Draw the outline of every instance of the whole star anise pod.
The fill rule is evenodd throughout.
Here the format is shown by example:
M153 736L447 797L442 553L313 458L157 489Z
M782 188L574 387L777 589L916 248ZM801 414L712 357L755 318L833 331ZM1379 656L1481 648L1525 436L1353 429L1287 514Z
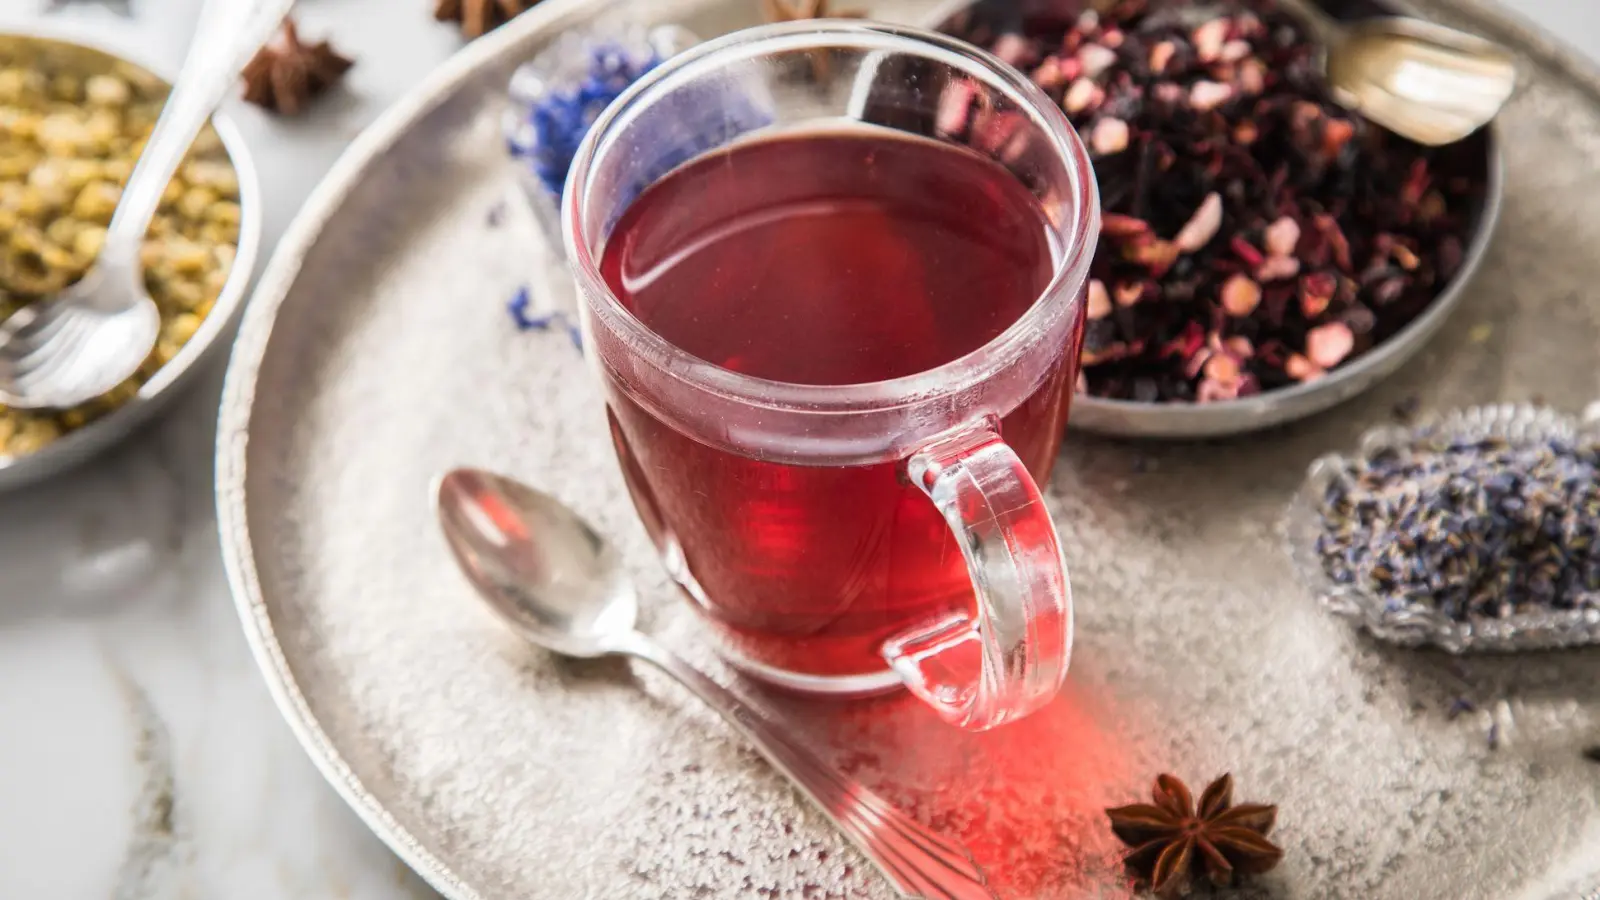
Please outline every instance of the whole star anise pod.
M774 23L830 18L862 18L866 14L859 10L831 11L828 0L763 0L766 21ZM809 53L807 57L811 80L819 84L826 83L831 75L831 65L826 51L818 50Z
M241 71L245 85L244 100L285 115L296 115L309 100L333 85L353 66L353 61L333 50L327 40L308 45L302 42L293 19L284 19L281 42L263 47Z
M460 23L462 34L469 39L475 39L509 21L537 4L540 0L437 0L434 13L435 19L439 21L455 21Z
M1159 898L1171 900L1185 893L1196 876L1204 873L1215 886L1231 885L1236 874L1258 874L1276 867L1284 852L1265 837L1275 823L1276 806L1256 804L1232 805L1232 775L1223 775L1207 787L1196 804L1188 788L1178 778L1164 773L1157 778L1153 791L1154 804L1136 804L1106 810L1115 834L1131 848L1124 862Z

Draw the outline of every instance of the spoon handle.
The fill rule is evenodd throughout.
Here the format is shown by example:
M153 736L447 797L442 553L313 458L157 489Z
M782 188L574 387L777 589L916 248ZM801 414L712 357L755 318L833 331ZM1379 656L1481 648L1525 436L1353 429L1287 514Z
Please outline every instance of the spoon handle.
M186 156L191 145L237 80L244 63L268 41L296 0L205 0L181 71L129 179L110 224L100 263L137 268L139 250L166 188Z
M772 764L806 794L904 897L928 900L995 900L995 895L985 884L985 874L962 845L933 833L825 761L735 695L662 646L639 634L617 650L654 664L716 710Z

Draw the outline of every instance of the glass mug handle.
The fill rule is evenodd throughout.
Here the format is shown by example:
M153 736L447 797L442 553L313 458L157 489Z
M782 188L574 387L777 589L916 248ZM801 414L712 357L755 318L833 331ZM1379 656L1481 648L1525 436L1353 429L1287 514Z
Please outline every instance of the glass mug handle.
M976 617L955 616L892 638L884 646L883 655L908 688L952 724L972 731L988 730L1031 713L1049 702L1058 691L1070 663L1073 617L1068 571L1053 524L1038 486L1013 450L1002 440L992 419L933 441L912 455L907 463L909 476L932 500L953 532L968 567L976 598Z

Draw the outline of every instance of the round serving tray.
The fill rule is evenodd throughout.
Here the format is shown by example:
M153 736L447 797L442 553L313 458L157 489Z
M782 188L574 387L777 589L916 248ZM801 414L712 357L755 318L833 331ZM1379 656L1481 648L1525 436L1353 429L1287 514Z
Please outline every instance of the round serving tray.
M245 318L224 397L217 458L222 544L246 631L277 700L312 757L363 819L450 899L888 898L868 867L757 758L676 687L623 665L565 665L516 641L478 606L433 528L428 489L439 471L460 464L494 467L554 491L619 538L648 603L648 628L710 666L690 619L654 560L615 470L598 393L564 333L517 333L503 307L522 283L556 281L499 139L503 89L513 68L560 32L607 12L679 20L704 37L760 21L754 0L551 0L470 46L354 143L286 235ZM1424 409L1537 398L1573 410L1600 394L1600 304L1587 294L1600 278L1600 210L1576 200L1600 192L1600 76L1541 36L1474 0L1433 0L1421 7L1516 48L1526 84L1506 114L1504 227L1458 311L1416 359L1369 393L1298 425L1213 445L1137 445L1071 435L1049 497L1074 576L1080 628L1072 675L1059 701L1039 715L985 736L956 733L904 698L832 705L759 695L836 755L840 764L928 823L969 843L1008 900L1129 897L1102 807L1139 800L1162 770L1199 783L1231 770L1240 800L1277 802L1284 864L1233 896L1385 900L1569 900L1600 889L1600 768L1582 753L1600 740L1600 652L1460 658L1381 645L1328 614L1298 582L1273 530L1310 461L1388 419L1395 404L1416 396ZM935 3L871 4L882 18L923 22Z

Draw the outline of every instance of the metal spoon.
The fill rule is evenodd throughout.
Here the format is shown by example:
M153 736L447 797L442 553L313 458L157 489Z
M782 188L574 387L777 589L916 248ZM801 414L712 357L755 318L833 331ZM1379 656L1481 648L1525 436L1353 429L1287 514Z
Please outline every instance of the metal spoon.
M994 900L984 874L962 845L932 833L835 768L733 694L636 629L637 596L615 549L580 517L553 498L501 475L461 468L442 477L436 491L437 512L444 536L463 572L493 611L527 640L559 654L580 659L625 654L655 665L715 709L781 772L802 790L879 870L903 897L931 900Z
M1513 93L1516 75L1511 53L1487 40L1413 17L1379 17L1348 23L1337 21L1312 0L1289 0L1323 48L1323 69L1335 100L1386 128L1420 144L1437 146L1460 140L1492 120Z
M207 0L201 12L184 66L123 192L99 255L87 274L59 295L29 304L0 323L0 404L17 408L69 408L104 394L131 377L145 361L160 336L160 312L144 287L140 255L146 234L166 188L201 130L234 84L244 63L267 42L295 0Z

